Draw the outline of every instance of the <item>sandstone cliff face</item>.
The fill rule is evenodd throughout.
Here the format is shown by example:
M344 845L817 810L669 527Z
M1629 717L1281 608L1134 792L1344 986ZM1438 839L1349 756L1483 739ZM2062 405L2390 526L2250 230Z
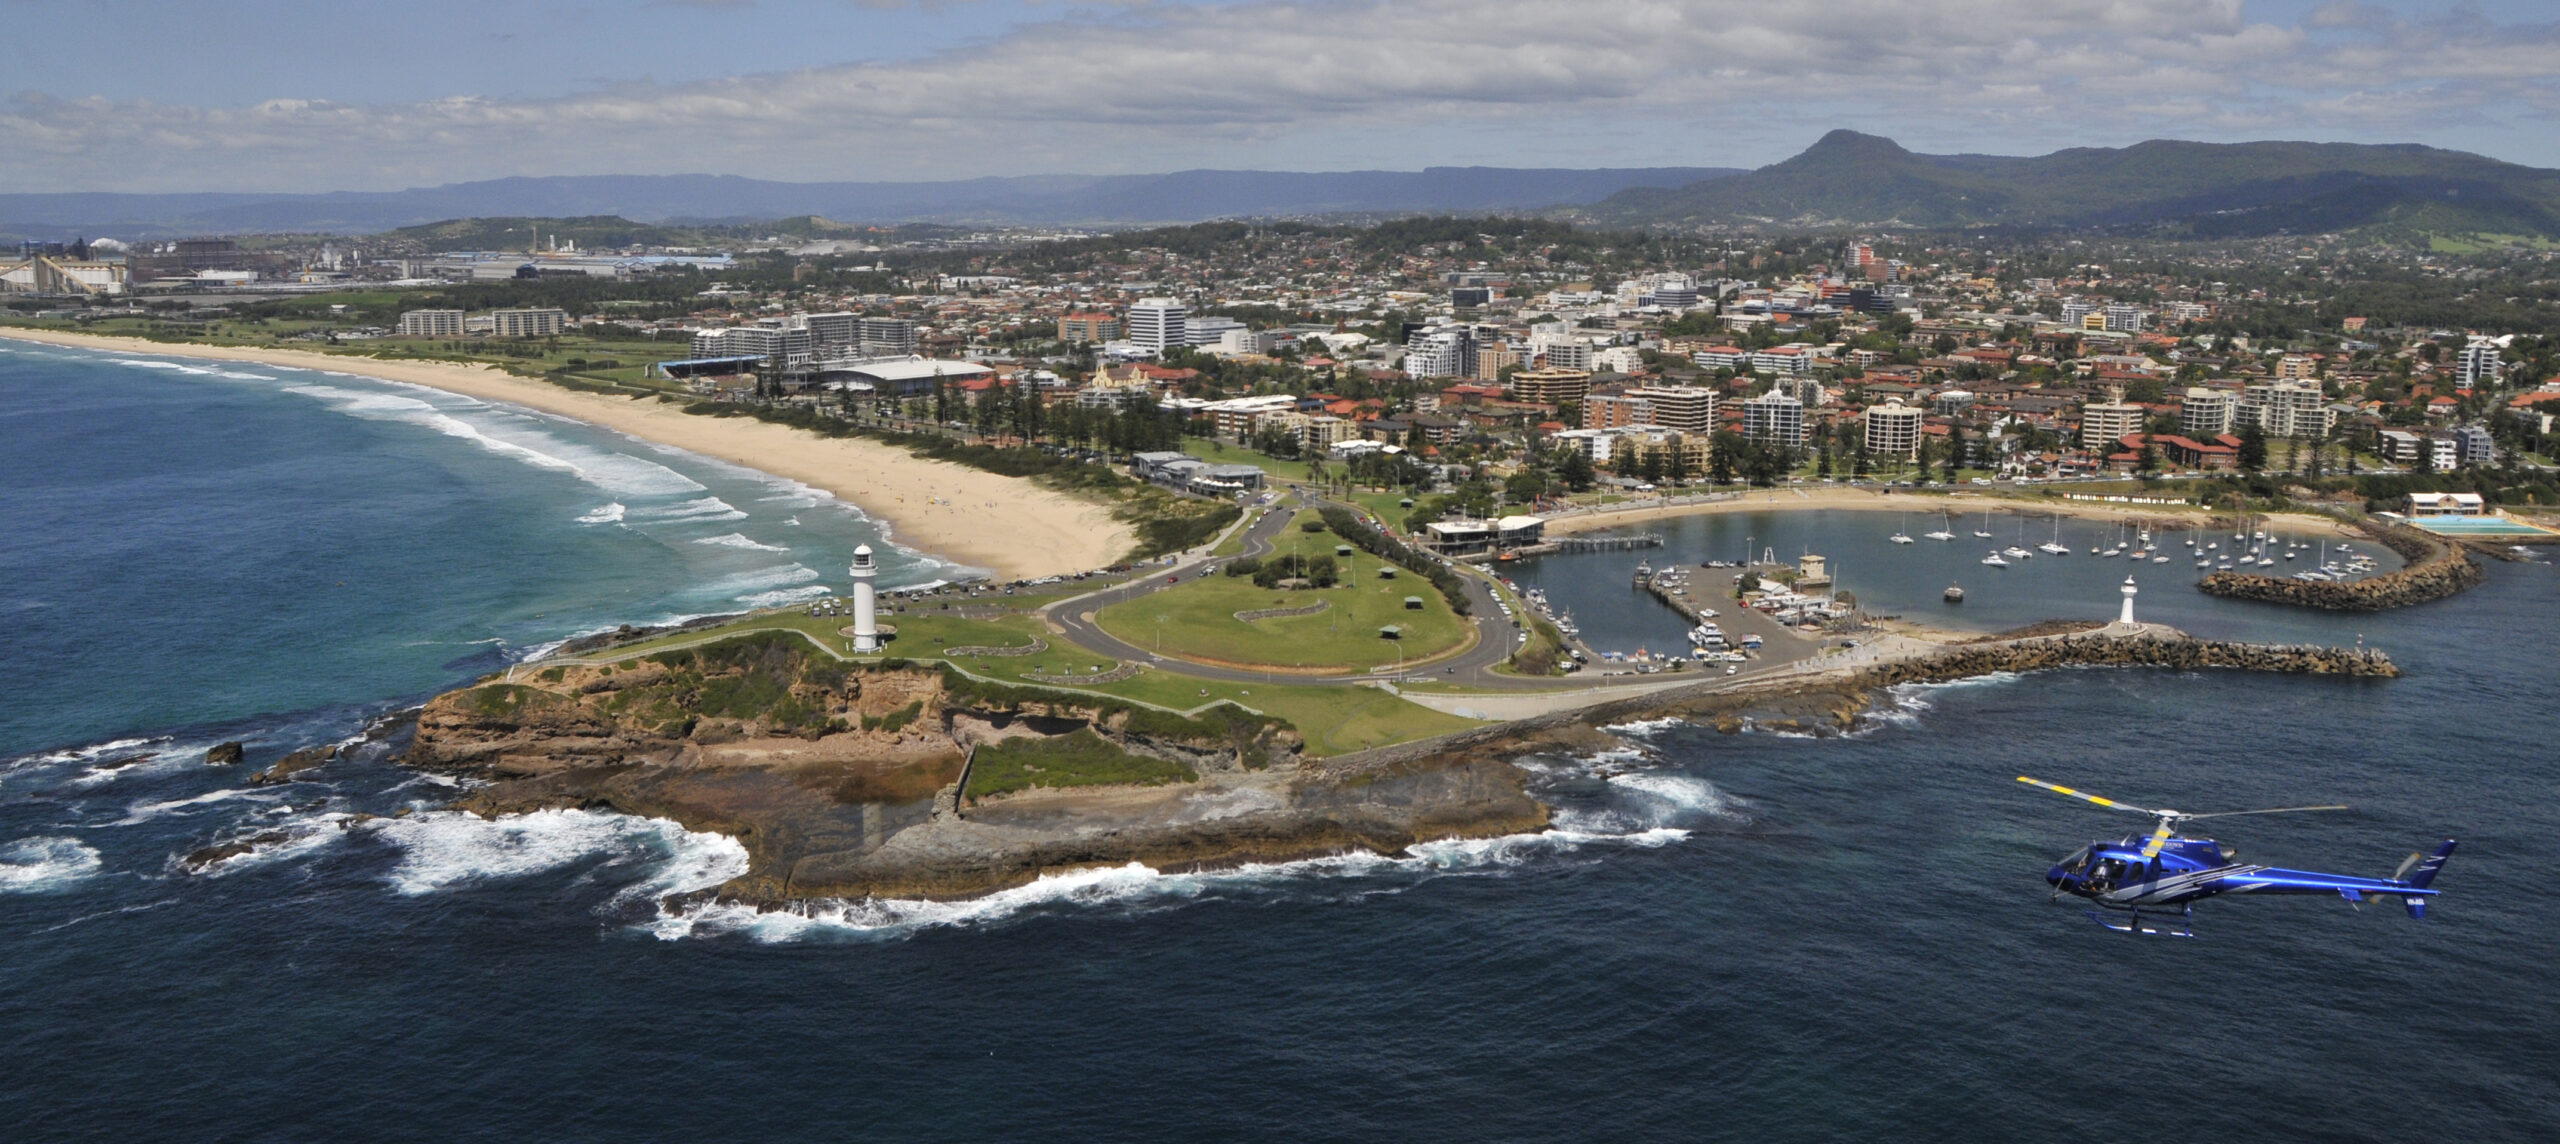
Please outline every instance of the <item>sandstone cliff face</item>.
M2341 611L2376 611L2406 606L2454 595L2483 581L2485 573L2466 548L2410 527L2360 522L2359 531L2399 553L2409 564L2398 572L2349 582L2319 582L2233 571L2213 573L2198 583L2199 590L2218 596Z
M564 666L438 696L420 714L409 764L492 779L457 805L491 815L563 806L610 808L731 835L749 850L750 870L722 892L759 903L811 897L972 895L1028 881L1047 871L1137 861L1170 868L1306 858L1364 847L1392 853L1422 838L1499 834L1543 825L1546 811L1524 792L1525 776L1505 762L1459 759L1342 784L1298 763L1299 735L1280 721L1222 709L1197 719L1067 693L994 687L932 668L857 670L823 659L788 637L748 638L610 668ZM970 752L1072 737L1140 767L1156 786L1014 765L1006 785L964 784Z

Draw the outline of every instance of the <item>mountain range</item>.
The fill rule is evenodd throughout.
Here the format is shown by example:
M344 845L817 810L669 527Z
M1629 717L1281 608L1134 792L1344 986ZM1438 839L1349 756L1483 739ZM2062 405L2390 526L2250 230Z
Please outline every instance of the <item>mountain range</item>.
M1194 222L1222 218L1374 213L1432 213L1528 210L1595 202L1631 187L1687 187L1741 171L1729 168L1526 169L1439 166L1418 171L1292 172L1197 170L1152 175L991 177L956 181L793 183L714 175L520 177L397 191L293 194L0 194L0 235L59 240L73 232L133 237L246 232L370 233L460 218L617 216L640 222L743 222L809 215L866 224L933 222L958 224L1105 225Z
M1737 176L1670 188L1631 188L1569 214L1595 222L1620 225L1739 226L1794 230L1833 227L2141 229L2190 237L2236 237L2393 227L2428 232L2560 237L2560 173L2427 146L2272 142L2221 144L2156 140L2121 148L2074 148L2034 157L1919 154L1884 138L1840 129L1790 159Z

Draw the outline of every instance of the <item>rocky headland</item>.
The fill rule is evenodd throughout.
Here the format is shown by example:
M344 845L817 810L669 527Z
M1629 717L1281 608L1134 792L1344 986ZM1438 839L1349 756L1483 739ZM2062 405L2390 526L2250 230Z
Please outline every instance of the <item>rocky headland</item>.
M1752 727L1828 732L1857 728L1888 686L2076 666L2211 668L2383 679L2400 672L2380 650L2199 641L2168 629L2108 627L1940 646L1851 666L1741 683L1720 679L1331 759L1307 758L1294 726L1229 704L1180 713L1090 695L993 684L942 667L889 661L871 666L836 662L796 636L770 632L608 665L560 665L444 694L420 710L408 764L483 780L455 806L488 816L564 807L605 808L735 837L749 853L749 869L714 893L775 909L802 898L962 898L1026 883L1046 873L1135 862L1170 871L1285 861L1365 850L1393 856L1422 841L1539 831L1549 817L1514 758L1606 744L1608 723L1673 716L1736 733Z
M1135 861L1166 870L1292 860L1365 849L1392 855L1423 839L1498 835L1542 828L1547 818L1518 769L1492 759L1453 759L1338 776L1301 758L1302 739L1286 722L1223 705L1185 715L1091 696L989 684L942 668L891 662L871 668L834 662L795 637L767 633L608 666L559 666L442 695L423 708L407 763L487 780L457 805L488 816L557 807L609 808L733 836L749 851L749 870L717 891L728 898L772 905L797 898L964 897L1029 882L1044 873Z

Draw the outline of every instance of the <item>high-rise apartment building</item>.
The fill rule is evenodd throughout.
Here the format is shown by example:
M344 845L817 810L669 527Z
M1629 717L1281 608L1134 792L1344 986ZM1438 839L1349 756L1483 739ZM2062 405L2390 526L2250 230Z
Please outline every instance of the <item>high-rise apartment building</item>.
M1125 323L1129 340L1141 347L1160 352L1178 346L1187 346L1187 308L1171 298L1153 297L1145 298L1130 306Z
M1108 313L1090 312L1065 314L1058 321L1058 339L1069 344L1099 343L1116 339L1122 336L1122 322Z
M522 308L492 310L493 335L499 337L537 337L558 335L565 329L566 312L557 308Z
M464 310L413 310L400 314L394 336L429 338L459 338L464 336Z
M1591 373L1581 370L1548 368L1516 371L1512 380L1512 391L1519 401L1551 404L1583 401L1589 394Z
M2257 426L2268 438L2323 438L2330 430L2334 417L2319 386L2285 382L2248 385L2240 403L2238 419L2241 424Z
M2239 402L2238 394L2192 386L2186 390L2181 406L2180 429L2183 436L2199 442L2211 442L2215 437L2232 432L2235 427Z
M1718 394L1708 386L1662 386L1631 389L1624 396L1646 402L1651 420L1647 423L1691 434L1709 434L1716 426Z
M2456 354L2455 373L2456 384L2459 389L2466 391L2484 387L2494 387L2500 380L2503 368L2500 348L2491 340L2474 337Z
M2115 452L2122 437L2142 432L2147 414L2144 406L2123 401L2120 390L2108 402L2088 402L2082 408L2081 445L2085 450L2103 455Z
M1879 405L1871 407L1865 413L1864 445L1868 453L1909 458L1917 457L1923 434L1924 413L1920 408L1904 406L1896 396Z
M858 320L857 333L861 354L874 357L911 355L917 352L918 341L916 323L909 319L882 317L865 317Z
M1776 389L1744 401L1743 431L1746 438L1792 449L1802 447L1805 439L1804 405L1791 394Z
M859 316L848 311L804 315L801 322L810 332L814 344L820 352L836 348L859 348Z

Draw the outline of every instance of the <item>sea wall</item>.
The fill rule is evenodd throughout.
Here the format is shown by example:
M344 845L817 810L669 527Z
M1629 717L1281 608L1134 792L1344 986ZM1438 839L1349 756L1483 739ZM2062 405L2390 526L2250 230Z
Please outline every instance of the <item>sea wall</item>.
M2198 590L2215 596L2340 611L2378 611L2421 603L2453 595L2481 582L2486 573L2465 547L2409 527L2360 522L2355 527L2365 535L2393 549L2409 563L2401 571L2354 581L2307 581L2232 571L2216 572L2199 581Z
M2180 669L2224 668L2260 672L2390 678L2402 674L2386 653L2376 648L2347 648L2312 645L2271 645L2195 639L2181 636L2118 636L2094 634L2039 638L1996 644L1956 646L1932 655L1861 669L1850 676L1851 685L1868 689L1907 683L1940 682L2006 672L2016 673L2077 666L2135 666Z
M1799 730L1852 728L1870 707L1870 693L1895 684L1949 681L2006 672L2017 673L2081 666L2204 668L2388 679L2402 673L2381 649L2239 643L2152 632L2126 634L2101 632L1957 645L1930 654L1851 671L1750 681L1739 685L1718 678L1623 699L1337 757L1315 764L1335 780L1421 761L1466 757L1492 750L1511 757L1553 747L1587 748L1591 728L1666 716L1691 719L1730 732L1754 725Z

